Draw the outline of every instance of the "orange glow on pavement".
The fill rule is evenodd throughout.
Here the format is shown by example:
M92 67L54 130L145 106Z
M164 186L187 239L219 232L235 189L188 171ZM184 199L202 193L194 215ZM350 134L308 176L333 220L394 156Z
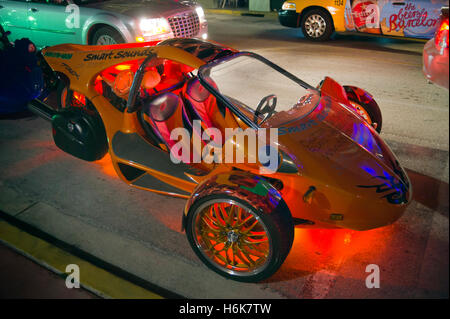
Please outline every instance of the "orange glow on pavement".
M325 269L330 270L338 269L345 260L357 254L371 254L375 257L384 252L389 241L392 236L393 228L389 226L367 231L356 231L345 229L303 229L299 228L295 229L295 239L290 253L287 258L283 267L293 270L312 272L323 270Z
M118 177L117 173L116 173L109 154L106 154L103 158L99 160L94 162L96 165L100 167L102 172L111 177L118 178Z

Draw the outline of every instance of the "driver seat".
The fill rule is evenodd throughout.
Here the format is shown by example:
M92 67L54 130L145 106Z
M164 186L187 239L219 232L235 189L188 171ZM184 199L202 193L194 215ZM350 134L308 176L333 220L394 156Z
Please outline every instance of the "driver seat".
M201 120L203 129L210 128L215 128L219 129L223 137L225 136L225 128L235 128L240 126L232 114L227 108L217 101L215 97L202 85L197 77L192 77L187 83L183 89L182 95L185 97L186 105L192 115L192 118ZM219 89L212 79L208 78L208 83L217 90Z
M174 145L179 142L176 140L171 140L170 135L173 129L180 128L186 129L190 135L188 140L184 139L185 145L182 147L190 150L190 154L189 158L179 152L173 156L186 163L188 162L192 163L193 153L198 150L191 149L192 141L192 126L189 120L181 97L176 94L171 92L167 92L159 95L143 105L143 107L140 113L143 121L143 124L148 126L147 129L149 129L157 135L158 139L164 143L166 150L171 150Z

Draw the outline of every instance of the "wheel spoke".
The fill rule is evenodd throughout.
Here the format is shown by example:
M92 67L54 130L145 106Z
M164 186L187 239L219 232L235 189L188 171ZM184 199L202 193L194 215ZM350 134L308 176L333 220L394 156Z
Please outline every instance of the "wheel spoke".
M217 207L219 206L218 204L214 204L211 209L213 210L214 215L218 221L221 225L222 226L226 225L226 223L222 215L221 214L221 208Z
M239 225L241 223L242 219L242 215L243 211L241 207L239 207L238 210L238 212L236 221L235 226L236 224Z
M251 226L250 226L241 233L246 234L248 234L255 226L259 224L259 221L257 220L255 220Z
M252 244L252 245L256 244L260 244L268 241L268 238L262 238L264 239L257 240L245 241L246 244Z
M252 215L250 215L240 223L237 225L238 228L242 227L244 225L250 220L254 218L254 216Z
M227 224L228 226L232 226L232 221L234 217L235 213L236 206L232 205L234 206L231 206L229 210L229 214L227 220Z
M236 249L236 255L238 256L242 263L243 263L248 267L250 268L251 267L254 265L254 262L249 255L246 256L240 247L237 244Z
M204 217L202 217L202 219L204 223L208 228L211 231L216 233L220 232L220 229L218 228L214 228L214 224L213 220L212 222L213 225L212 225L206 220L206 216Z
M246 254L249 254L259 258L263 258L267 257L267 254L265 250L261 250L257 249L254 247L244 246L242 250L244 253L244 251L248 253Z
M203 255L216 267L227 273L236 272L249 274L258 272L267 265L271 249L269 235L261 219L249 208L244 207L235 202L221 201L212 202L209 205L201 206L195 216L196 245Z

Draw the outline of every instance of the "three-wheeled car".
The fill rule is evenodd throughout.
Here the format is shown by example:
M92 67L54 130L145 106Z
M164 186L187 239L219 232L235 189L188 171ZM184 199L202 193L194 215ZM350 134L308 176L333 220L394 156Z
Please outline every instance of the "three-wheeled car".
M60 45L44 49L42 53L50 68L62 83L57 109L35 100L29 108L52 122L54 142L64 151L86 161L97 161L108 152L118 176L129 185L142 189L188 199L182 217L182 226L195 253L209 268L226 277L241 281L253 282L268 278L280 267L290 251L294 236L294 227L347 228L355 230L366 230L391 224L401 216L411 199L411 187L407 176L394 155L378 134L382 126L380 110L373 97L363 89L340 85L327 76L316 88L259 55L240 51L216 43L195 39L170 39L157 44L148 43L102 46ZM211 143L218 149L229 144L235 153L243 154L242 160L227 161L223 153L215 153L212 161L194 160ZM263 132L267 133L263 147L251 148L248 139L252 132L259 138ZM271 170L262 150L276 150L276 165ZM180 130L187 133L187 138L172 133ZM178 150L189 150L187 157ZM276 133L269 138L268 131Z

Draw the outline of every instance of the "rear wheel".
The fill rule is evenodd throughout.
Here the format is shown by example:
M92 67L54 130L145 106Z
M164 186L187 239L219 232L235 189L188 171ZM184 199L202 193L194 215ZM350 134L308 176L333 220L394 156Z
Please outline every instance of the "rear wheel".
M305 13L302 18L301 23L302 32L307 39L315 41L324 41L328 40L331 36L334 28L332 19L326 11L322 9L314 9Z
M211 195L199 200L190 208L187 218L187 224L186 233L191 246L199 258L212 270L227 278L247 282L256 282L267 278L277 271L289 253L293 240L293 225L289 212L284 212L287 216L273 216L268 212L262 212L253 205L240 199L225 195Z

